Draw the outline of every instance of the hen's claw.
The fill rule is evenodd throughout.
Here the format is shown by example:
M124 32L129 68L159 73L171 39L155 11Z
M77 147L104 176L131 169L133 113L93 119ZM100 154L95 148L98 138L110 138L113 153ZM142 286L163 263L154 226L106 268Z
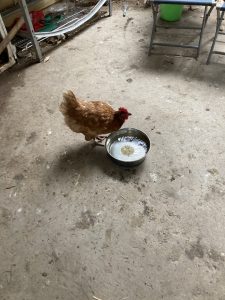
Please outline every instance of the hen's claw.
M97 138L96 136L94 140L95 146L103 146L103 147L105 146L101 143L108 137L106 136L97 136Z
M98 136L95 138L95 142L96 141L100 143L101 143L108 137L106 136Z
M104 146L104 144L100 143L99 143L96 141L94 141L94 147L97 146L105 147Z

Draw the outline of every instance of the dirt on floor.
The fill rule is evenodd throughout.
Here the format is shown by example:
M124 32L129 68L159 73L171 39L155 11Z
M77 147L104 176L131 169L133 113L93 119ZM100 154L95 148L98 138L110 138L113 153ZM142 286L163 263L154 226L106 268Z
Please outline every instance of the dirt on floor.
M104 18L51 52L49 61L23 68L14 68L1 75L0 82L0 300L89 300L93 299L112 300L138 300L225 299L225 170L224 166L225 156L224 144L225 138L225 58L214 55L210 65L205 64L215 29L215 12L214 10L205 29L201 54L198 60L192 57L160 55L147 56L152 24L152 10L141 5L130 5L126 17L122 16L121 4L116 3L112 18ZM103 99L115 107L126 106L132 114L125 126L137 128L145 132L151 139L151 149L145 162L137 168L124 169L114 164L107 156L104 147L95 147L81 135L71 132L65 125L58 108L63 92L70 88L80 97L88 100ZM184 11L184 20L194 24L202 21L202 9L198 6L196 11ZM189 43L198 38L182 31L181 42L186 34ZM160 37L172 41L172 35L164 32ZM182 54L194 55L194 51L175 50Z

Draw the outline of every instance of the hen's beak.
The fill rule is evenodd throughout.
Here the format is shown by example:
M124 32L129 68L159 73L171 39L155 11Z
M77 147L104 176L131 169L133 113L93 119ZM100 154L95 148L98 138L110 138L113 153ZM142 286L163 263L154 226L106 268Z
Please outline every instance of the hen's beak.
M129 113L128 112L128 116L131 116L133 114Z

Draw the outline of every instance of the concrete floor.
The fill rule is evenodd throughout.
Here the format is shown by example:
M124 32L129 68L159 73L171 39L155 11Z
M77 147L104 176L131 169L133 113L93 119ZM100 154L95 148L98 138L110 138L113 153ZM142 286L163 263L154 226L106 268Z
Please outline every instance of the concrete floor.
M215 55L211 65L206 66L205 62L213 33L215 11L206 28L201 56L198 61L192 58L161 56L147 56L150 29L152 23L151 10L133 6L129 9L127 18L123 18L120 7L115 8L113 18L105 18L50 53L50 60L21 70L13 69L3 74L0 79L0 135L1 139L0 156L0 300L82 300L98 298L103 300L214 299L225 300L225 170L224 166L225 114L224 102L225 60ZM113 164L107 157L104 149L85 142L82 135L73 134L64 124L62 116L57 107L66 89L71 89L85 99L103 99L111 103L114 107L125 106L134 114L125 125L141 129L150 136L152 148L144 164L134 170L125 170ZM202 13L199 8L196 12L187 12L185 17L197 22Z

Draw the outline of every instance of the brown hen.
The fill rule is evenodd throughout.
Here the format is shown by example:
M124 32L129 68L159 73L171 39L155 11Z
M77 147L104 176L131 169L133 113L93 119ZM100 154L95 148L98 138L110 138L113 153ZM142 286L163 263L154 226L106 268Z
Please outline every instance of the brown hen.
M65 122L70 129L75 132L84 134L86 142L98 138L99 135L106 134L119 130L121 127L131 114L126 109L121 107L117 111L113 109L110 105L102 101L87 101L81 100L76 97L72 91L69 91L63 95L63 101L60 106L60 110L64 116Z

